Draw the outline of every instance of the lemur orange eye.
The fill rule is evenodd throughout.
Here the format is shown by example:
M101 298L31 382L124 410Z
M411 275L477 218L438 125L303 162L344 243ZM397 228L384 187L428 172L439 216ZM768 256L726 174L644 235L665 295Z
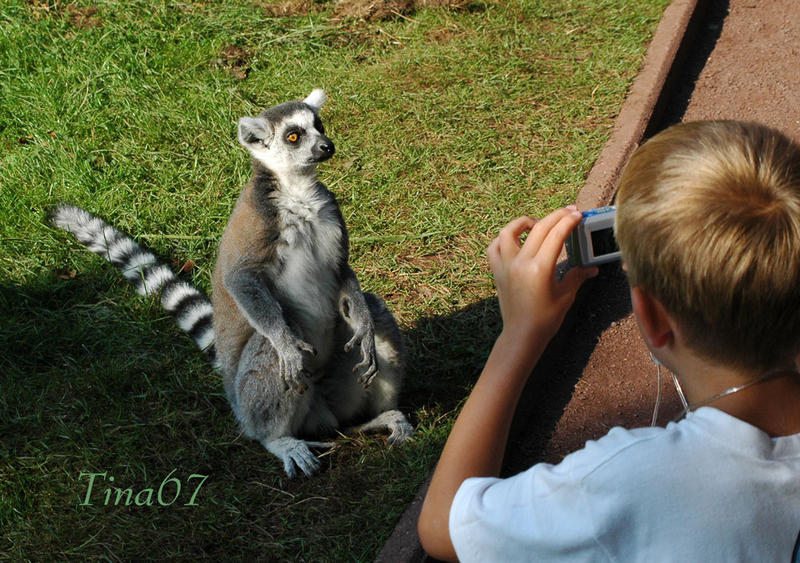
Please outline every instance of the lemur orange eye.
M292 132L287 135L286 139L291 143L295 143L299 140L299 136L296 132Z

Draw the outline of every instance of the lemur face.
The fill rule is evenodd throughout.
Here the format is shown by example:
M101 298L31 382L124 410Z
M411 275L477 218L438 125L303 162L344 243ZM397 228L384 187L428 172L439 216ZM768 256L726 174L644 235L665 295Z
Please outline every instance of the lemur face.
M318 113L325 97L321 90L314 90L303 102L289 102L278 105L263 112L255 118L244 117L239 120L239 140L250 152L254 158L271 170L301 171L329 159L335 152L334 144L325 134L324 127Z
M274 152L283 152L287 160L294 160L300 162L315 163L322 162L328 159L334 154L335 148L331 140L325 136L324 126L318 115L309 109L302 108L293 113L287 118L273 125L275 133L273 141L274 145Z

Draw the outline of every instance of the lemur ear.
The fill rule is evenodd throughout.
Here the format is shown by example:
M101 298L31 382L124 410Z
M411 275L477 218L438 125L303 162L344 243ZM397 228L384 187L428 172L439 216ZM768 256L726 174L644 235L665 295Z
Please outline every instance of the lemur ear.
M241 117L238 123L238 136L239 142L247 148L251 148L255 144L262 144L268 147L273 137L273 130L268 121L261 117Z
M315 111L319 111L326 99L326 93L321 89L315 89L302 101L306 104L312 107Z

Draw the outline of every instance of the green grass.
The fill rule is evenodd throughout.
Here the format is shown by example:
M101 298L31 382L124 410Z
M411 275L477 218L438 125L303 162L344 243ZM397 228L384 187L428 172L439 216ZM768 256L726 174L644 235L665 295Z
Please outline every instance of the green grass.
M501 225L519 214L539 215L572 201L608 136L667 0L475 1L423 7L388 20L366 22L336 17L341 4L321 1L279 18L252 2L75 2L9 0L0 7L0 556L24 559L258 558L264 560L372 560L435 461L459 403L465 397L500 325L484 250ZM113 268L43 222L47 209L57 201L71 201L103 216L178 264L195 261L189 278L208 291L217 242L238 191L249 176L249 162L234 137L237 118L323 86L330 95L322 114L338 155L320 168L321 177L337 195L352 236L352 262L364 288L383 294L403 326L410 353L408 380L400 405L417 427L414 443L387 450L382 436L342 439L315 478L287 481L278 462L259 445L239 436L216 374L155 303L138 297ZM82 473L104 473L144 502L153 488L152 506L115 505L116 488L103 500L111 481L97 482L91 506L82 506L89 481ZM181 498L165 507L156 502L159 486L166 505L175 491L170 475L182 482ZM184 506L199 480L190 474L208 475L192 506Z

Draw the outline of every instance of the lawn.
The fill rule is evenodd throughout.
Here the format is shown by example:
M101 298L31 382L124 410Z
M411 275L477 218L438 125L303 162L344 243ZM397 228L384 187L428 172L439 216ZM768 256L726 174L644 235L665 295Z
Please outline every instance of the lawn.
M500 227L519 214L540 215L573 200L608 136L667 0L436 0L240 2L148 2L8 0L0 4L0 532L0 559L151 559L372 560L433 465L454 417L500 327L484 250ZM113 268L43 221L48 208L58 201L75 202L135 236L208 292L217 243L238 192L250 174L249 158L235 139L236 120L282 101L304 97L317 86L330 95L321 115L338 154L320 167L320 178L336 193L350 231L352 264L364 288L383 295L401 324L409 351L408 375L400 406L416 426L415 441L389 450L382 436L342 438L324 458L322 472L311 478L286 479L279 462L258 444L239 435L218 377L156 302L138 297Z

